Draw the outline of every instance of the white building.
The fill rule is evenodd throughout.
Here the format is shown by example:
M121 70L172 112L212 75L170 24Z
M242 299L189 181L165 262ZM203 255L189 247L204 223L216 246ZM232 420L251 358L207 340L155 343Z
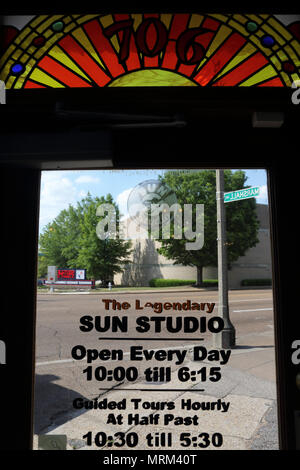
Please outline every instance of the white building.
M134 245L134 250L131 256L132 263L127 264L123 273L115 275L114 279L115 285L138 286L148 286L151 279L154 278L196 280L197 276L195 267L184 266L179 264L174 265L172 261L157 253L156 249L160 243L150 239L143 239L138 241L133 241ZM259 241L255 247L249 249L244 256L240 257L237 261L232 264L232 268L228 273L229 288L239 288L243 279L272 279L272 266L270 242L269 213L269 205L257 204L257 215L260 222L260 227L258 233L258 237ZM203 269L203 279L218 279L217 268L208 266Z

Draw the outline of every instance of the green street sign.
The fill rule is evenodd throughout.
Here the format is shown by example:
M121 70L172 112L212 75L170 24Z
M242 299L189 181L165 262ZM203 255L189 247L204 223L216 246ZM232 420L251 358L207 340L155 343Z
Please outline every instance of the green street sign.
M249 199L247 198L257 197L259 194L260 188L258 187L250 187L252 188L247 188L239 190L226 193L224 193L224 203L237 201L238 200Z

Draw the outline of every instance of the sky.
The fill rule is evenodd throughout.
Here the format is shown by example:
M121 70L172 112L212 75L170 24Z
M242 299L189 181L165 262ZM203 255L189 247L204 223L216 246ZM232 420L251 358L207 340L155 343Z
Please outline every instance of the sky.
M85 197L89 191L92 196L104 196L110 193L118 204L122 214L126 215L127 209L127 198L133 188L138 184L144 181L152 179L157 179L159 174L163 174L163 170L68 170L64 171L46 171L42 172L40 200L40 213L39 228L41 232L45 226L57 216L61 210L68 208L69 204L76 206L76 203ZM260 187L260 193L257 202L263 204L268 204L267 193L267 175L265 170L244 170L248 178L245 185Z

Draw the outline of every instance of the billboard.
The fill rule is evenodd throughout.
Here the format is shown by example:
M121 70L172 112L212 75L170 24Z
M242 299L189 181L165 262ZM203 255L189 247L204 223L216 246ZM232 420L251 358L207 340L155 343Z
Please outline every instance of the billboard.
M84 269L57 269L57 280L85 280L86 278L86 270Z

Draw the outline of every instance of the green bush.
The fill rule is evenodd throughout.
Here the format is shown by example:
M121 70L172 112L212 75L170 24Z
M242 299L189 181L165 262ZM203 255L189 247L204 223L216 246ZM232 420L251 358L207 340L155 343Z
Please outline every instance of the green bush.
M166 279L154 278L149 281L149 286L152 287L162 287L179 286L190 285L194 285L196 284L196 280L190 280L170 279ZM206 287L217 286L219 281L215 280L206 280L204 281L203 282L203 286Z
M170 279L166 279L154 278L149 281L149 286L152 287L168 287L173 286L188 285L195 284L196 281L194 280L188 280Z
M272 280L267 278L265 279L245 279L241 281L241 285L244 286L271 286L272 284Z
M217 287L218 285L218 280L216 279L217 280L211 279L207 280L204 280L203 282L203 286L206 287Z

